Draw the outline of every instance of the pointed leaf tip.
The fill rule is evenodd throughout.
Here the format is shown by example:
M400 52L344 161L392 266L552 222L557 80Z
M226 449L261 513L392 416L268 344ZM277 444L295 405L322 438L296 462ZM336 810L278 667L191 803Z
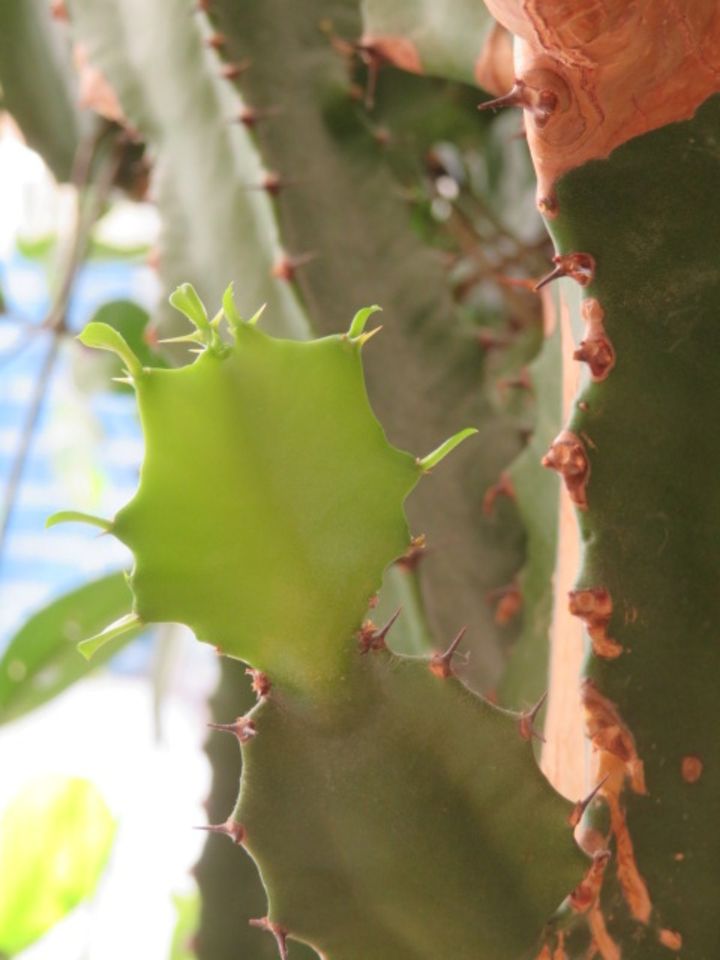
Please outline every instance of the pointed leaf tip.
M353 319L347 335L349 339L355 339L361 336L369 318L373 314L382 310L381 306L373 305L358 310Z
M84 523L98 527L106 532L111 532L113 527L112 521L82 512L76 511L60 511L53 514L46 519L45 526L48 529L62 523L71 522L77 522Z
M465 428L447 440L437 448L423 458L417 461L421 469L425 472L429 471L444 459L460 444L466 439L479 431L475 428Z
M239 327L242 322L242 319L238 311L234 298L234 285L232 281L223 292L222 303L223 312L228 322L233 329Z
M115 329L109 325L101 322L90 322L77 338L83 345L91 348L105 350L115 353L123 362L132 378L137 378L141 376L143 369L140 361L122 335Z
M189 319L198 329L204 332L210 332L211 328L205 307L192 284L184 283L177 288L169 297L170 304Z
M78 643L77 650L88 660L102 647L111 641L119 637L124 636L133 631L137 630L144 625L137 614L132 613L126 615L115 621L98 634Z

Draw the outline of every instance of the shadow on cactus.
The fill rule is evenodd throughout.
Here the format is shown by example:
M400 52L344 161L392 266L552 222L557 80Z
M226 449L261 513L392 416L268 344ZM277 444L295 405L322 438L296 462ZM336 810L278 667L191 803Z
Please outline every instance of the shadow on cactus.
M374 331L364 332L374 307L358 312L347 333L304 343L271 338L238 315L230 288L212 320L190 284L173 293L172 303L191 320L198 358L189 366L176 370L143 368L114 329L92 323L80 337L83 343L119 354L137 393L147 450L138 491L112 521L97 521L132 549L134 612L79 646L86 655L138 622L175 621L191 626L198 638L247 663L259 701L250 713L225 726L238 740L244 757L240 797L225 823L209 827L243 846L258 864L268 896L268 916L251 922L275 936L281 956L287 956L287 937L306 942L327 960L414 960L450 956L458 960L520 960L541 950L548 918L581 879L587 862L574 844L567 820L573 809L546 782L533 760L531 716L500 710L466 689L453 675L451 656L457 644L429 659L396 656L385 643L389 630L364 619L388 564L406 551L411 540L402 504L417 483L474 430L464 430L421 459L392 447L372 412L365 388L361 353Z

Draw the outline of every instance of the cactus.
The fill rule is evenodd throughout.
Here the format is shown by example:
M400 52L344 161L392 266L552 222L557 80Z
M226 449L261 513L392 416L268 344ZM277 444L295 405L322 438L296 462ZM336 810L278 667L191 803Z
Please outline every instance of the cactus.
M538 199L557 247L555 272L582 286L585 331L571 361L585 364L585 382L567 423L543 461L559 472L577 509L583 549L582 566L568 608L586 624L589 646L581 690L599 795L586 812L579 838L587 850L609 847L614 858L587 909L594 951L605 960L658 960L671 956L707 960L720 954L719 928L711 911L720 858L711 825L720 811L717 773L720 756L712 722L714 694L717 545L715 480L720 456L717 432L697 413L718 401L715 362L718 245L716 201L718 100L717 13L710 4L695 3L684 9L609 4L602 12L580 3L570 25L554 5L541 3L543 30L520 3L491 2L498 18L517 34L515 101L525 109L528 137L538 174Z
M387 639L394 617L382 628L363 618L388 563L406 551L410 539L402 503L418 482L474 430L465 429L421 459L391 447L369 407L362 376L361 350L374 331L363 330L373 309L358 312L347 334L301 343L273 339L239 317L229 291L216 318L209 320L193 289L185 285L172 300L193 321L201 353L191 366L176 370L144 369L115 332L99 323L85 328L83 343L118 352L136 389L148 449L138 492L108 526L133 552L134 612L79 646L88 654L136 623L173 620L189 624L199 638L248 663L259 704L229 726L244 752L239 804L212 830L226 833L256 859L269 895L269 912L259 923L274 936L284 957L287 936L303 941L328 958L435 956L447 949L456 957L474 957L480 942L487 957L515 956L532 949L552 912L582 877L583 861L565 821L572 808L550 788L533 762L531 715L501 711L466 689L453 677L452 654L457 643L429 658L400 657L389 650ZM218 334L223 314L233 333L229 345Z

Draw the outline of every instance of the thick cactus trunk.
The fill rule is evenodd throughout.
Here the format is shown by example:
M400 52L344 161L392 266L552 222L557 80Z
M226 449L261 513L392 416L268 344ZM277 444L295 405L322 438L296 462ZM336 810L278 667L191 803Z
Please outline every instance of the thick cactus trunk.
M720 403L720 378L717 371L719 278L720 97L706 98L720 86L717 5L638 4L576 5L570 18L551 4L534 4L532 10L495 0L496 14L522 38L516 49L516 101L525 108L528 136L539 176L538 198L557 246L559 271L583 285L584 338L567 362L585 364L587 374L573 413L543 462L559 471L577 508L584 551L578 581L567 602L587 626L588 654L582 681L582 698L593 752L592 781L603 783L581 826L581 842L590 851L610 846L613 856L598 894L586 906L594 952L605 960L660 960L675 954L686 960L710 960L720 955L720 928L713 910L720 881L720 850L714 826L720 814L720 748L713 719L720 654L715 635L719 606L720 434L711 412Z

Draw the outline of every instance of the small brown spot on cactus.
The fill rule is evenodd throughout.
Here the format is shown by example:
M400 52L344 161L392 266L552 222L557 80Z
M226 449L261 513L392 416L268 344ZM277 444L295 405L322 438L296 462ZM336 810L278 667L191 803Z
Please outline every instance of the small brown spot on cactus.
M581 509L587 509L587 487L590 471L590 464L582 440L575 434L567 430L563 430L552 443L548 452L541 460L542 465L548 468L556 470L563 478L571 500Z
M522 597L517 583L513 583L487 592L486 599L489 604L496 603L494 621L499 626L506 626L519 612L522 606Z
M229 837L236 845L242 845L245 839L246 835L244 827L231 817L224 823L198 826L193 829L201 830L212 833L221 834Z
M491 516L493 512L498 497L505 496L512 500L515 500L515 491L510 476L507 472L503 472L498 481L487 489L484 495L482 503L482 511L484 516Z
M251 60L248 58L236 63L230 63L222 65L220 72L221 77L227 80L233 80L238 78L250 68L251 64Z
M252 919L249 920L249 925L258 928L272 934L276 942L281 960L287 960L288 956L286 943L287 937L287 931L279 925L271 921L266 917L262 918Z
M595 262L593 257L586 253L573 253L564 255L557 255L552 258L555 268L534 285L535 293L554 280L563 277L567 277L574 280L581 286L586 286L593 280L595 269Z
M534 738L544 743L544 737L536 730L534 725L537 716L547 700L548 693L546 691L532 708L520 714L518 724L519 731L521 738L529 742Z
M664 928L659 931L658 938L661 943L669 949L675 951L681 950L683 943L683 939L681 934L675 931L665 928Z
M280 108L273 108L259 109L245 105L238 114L236 120L249 129L254 128L260 120L280 113Z
M576 913L586 913L596 901L601 889L605 871L611 857L610 853L606 848L595 853L591 864L582 880L569 896L570 906Z
M211 728L219 731L233 733L242 745L257 735L257 730L253 720L244 716L240 716L232 723L228 724L216 723L212 722L207 724Z
M682 758L681 767L682 778L686 782L692 784L697 782L700 778L703 772L703 764L701 759L695 755L687 755Z
M285 185L279 174L275 172L266 172L261 181L261 188L266 192L272 196L277 196Z
M272 688L272 684L266 674L253 668L247 668L245 673L251 677L251 688L258 698L261 699L267 696Z
M457 634L443 653L437 653L432 656L429 661L429 670L436 676L443 679L453 676L453 672L451 664L452 658L456 651L466 632L467 627L463 627Z
M386 649L385 639L390 630L400 615L402 609L400 606L382 628L378 628L373 621L369 620L364 621L357 634L360 653L364 655L371 651L380 651Z
M569 612L573 615L579 617L586 625L592 644L593 654L605 659L616 659L623 651L622 646L608 635L607 630L613 608L611 596L605 588L591 588L569 591Z
M293 280L298 269L316 258L318 255L314 252L309 252L304 254L293 256L284 255L274 264L271 270L271 274L274 278L289 282Z
M407 572L411 572L415 570L426 555L427 547L425 534L421 534L412 538L408 549L405 554L395 561L395 565Z
M678 852L674 854L673 859L677 862L682 862L685 858L685 854L682 852Z
M222 33L216 32L209 36L206 41L207 46L213 49L218 50L222 49L227 44L227 38Z
M583 412L587 412L589 409L589 405L587 401L579 401L577 404L578 408Z
M539 197L537 203L537 207L541 215L549 219L552 219L556 217L558 212L558 204L556 195L553 193Z
M51 0L50 6L50 10L52 18L59 22L67 22L69 18L67 7L64 0Z
M606 775L590 792L584 799L577 801L568 818L569 825L574 828L579 824L585 811L595 797L606 782L609 775Z
M510 389L518 389L528 391L532 391L532 383L528 369L524 367L519 374L513 377L505 377L498 380L497 385L498 392L504 395Z

